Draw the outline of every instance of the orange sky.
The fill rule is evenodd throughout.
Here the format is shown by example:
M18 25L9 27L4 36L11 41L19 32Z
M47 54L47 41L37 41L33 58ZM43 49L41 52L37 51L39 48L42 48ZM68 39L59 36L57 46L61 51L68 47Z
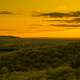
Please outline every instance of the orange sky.
M52 0L13 0L15 1L7 0L1 0L0 3L0 13L1 11L0 17L0 34L1 36L6 35L11 35L23 37L43 37L60 38L80 38L80 27L74 27L75 24L76 24L80 25L79 23L73 23L59 22L55 21L53 22L49 22L46 20L54 20L59 18L40 17L35 17L31 15L34 14L44 13L57 12L65 12L76 11L80 11L80 0L54 0L56 1ZM55 24L58 25L63 24L74 25L70 27L60 26L51 26L51 24ZM61 18L61 20L68 20L68 18ZM7 14L5 12L1 12L3 11L9 12L11 13ZM70 19L72 19L71 17Z

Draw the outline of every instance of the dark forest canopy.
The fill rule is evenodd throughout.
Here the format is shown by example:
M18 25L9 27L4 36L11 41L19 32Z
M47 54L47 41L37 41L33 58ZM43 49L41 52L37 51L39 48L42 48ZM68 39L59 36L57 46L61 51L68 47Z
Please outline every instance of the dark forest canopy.
M45 78L45 80L50 80L51 77L51 80L78 80L77 77L79 78L80 74L78 70L80 69L80 40L78 39L48 39L50 38L42 39L29 39L21 38L9 37L9 35L7 39L7 37L0 38L0 41L2 41L0 47L0 75L8 75L7 77L9 78L15 74L15 75L19 75L17 76L20 77L20 73L24 75L24 74L26 75L26 73L30 73L29 75L33 76L33 78L31 79L31 77L29 76L27 76L24 78L28 77L29 79L29 80L44 80L40 78ZM33 73L30 71L32 71L37 74L33 75ZM14 80L16 80L16 76L15 78ZM20 80L24 80L23 78ZM12 80L12 79L13 78L9 79ZM4 80L6 80L5 78ZM17 74L16 73L17 71Z

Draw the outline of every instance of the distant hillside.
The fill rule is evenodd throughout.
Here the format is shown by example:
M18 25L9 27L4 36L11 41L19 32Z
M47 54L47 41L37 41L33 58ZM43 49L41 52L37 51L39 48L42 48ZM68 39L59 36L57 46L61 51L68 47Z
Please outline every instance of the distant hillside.
M13 43L19 41L20 41L21 38L20 37L10 36L0 36L0 44L7 44L5 43L9 44L7 43Z
M11 36L0 36L0 38L19 38L21 37Z
M66 38L67 39L61 38L44 38L46 37L42 38L22 38L14 36L0 36L0 45L7 44L17 44L15 43L20 44L21 44L25 43L23 44L30 43L34 45L45 45L43 44L48 45L50 45L57 44L55 45L59 44L57 45L61 44L61 45L65 43L65 44L71 42L80 41L80 39L76 39L74 38L70 39Z

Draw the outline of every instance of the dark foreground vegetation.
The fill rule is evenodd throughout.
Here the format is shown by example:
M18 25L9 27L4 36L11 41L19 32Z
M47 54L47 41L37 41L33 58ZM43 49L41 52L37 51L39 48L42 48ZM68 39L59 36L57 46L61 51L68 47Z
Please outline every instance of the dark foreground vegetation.
M14 37L9 37L11 36L6 37L2 36L1 38L0 36L0 80L80 80L80 40L78 39L46 39L25 39Z

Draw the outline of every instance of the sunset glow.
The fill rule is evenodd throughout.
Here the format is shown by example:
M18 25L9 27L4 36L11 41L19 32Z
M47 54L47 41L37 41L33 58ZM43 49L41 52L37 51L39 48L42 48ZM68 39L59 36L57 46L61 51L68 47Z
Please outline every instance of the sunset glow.
M80 0L1 0L0 3L0 36L4 36L4 35L8 36L9 35L13 36L26 37L41 37L58 38L80 38L80 19L79 21L80 17Z

